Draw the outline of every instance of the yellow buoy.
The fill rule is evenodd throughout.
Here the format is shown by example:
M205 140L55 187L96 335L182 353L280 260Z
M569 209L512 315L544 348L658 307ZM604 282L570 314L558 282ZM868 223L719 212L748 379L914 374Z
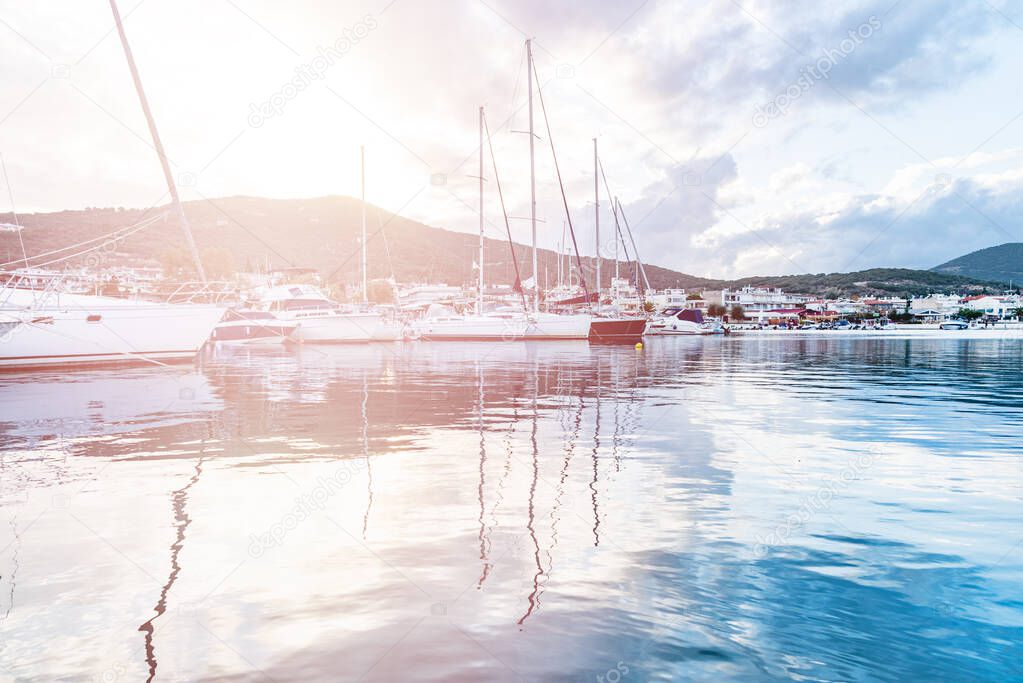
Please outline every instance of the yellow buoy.
M638 350L644 349L643 348L643 343L641 342L637 342L635 345L635 349Z

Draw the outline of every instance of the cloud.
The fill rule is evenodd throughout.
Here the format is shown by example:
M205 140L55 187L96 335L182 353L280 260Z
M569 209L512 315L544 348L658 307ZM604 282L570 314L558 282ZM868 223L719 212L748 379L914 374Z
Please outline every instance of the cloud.
M788 211L769 214L754 222L740 222L731 211L720 190L735 176L734 166L730 173L709 180L710 186L671 195L644 221L645 241L661 259L654 262L698 275L726 277L760 274L851 271L877 267L928 268L979 248L1010 241L1023 241L1019 218L1023 213L1023 174L1013 168L1003 172L977 173L968 177L935 176L912 197L872 194L833 198L831 207L814 195L801 206ZM790 177L799 187L807 180L794 169L783 169L778 175ZM641 203L628 208L632 214L642 211ZM805 188L815 193L820 189L811 185Z
M1007 240L993 225L1010 228L1021 181L1009 171L1019 160L998 147L1020 146L1011 126L972 158L956 159L997 129L982 130L966 92L1001 65L1019 61L1015 38L999 41L997 31L1016 31L982 2L865 0L830 6L808 0L741 0L712 3L645 0L483 0L437 3L354 1L303 0L288 5L252 0L243 15L229 4L184 0L171 6L145 3L126 22L175 173L191 171L199 181L185 198L242 194L287 197L358 193L358 149L366 144L370 201L428 224L468 231L476 230L476 112L486 104L515 238L528 239L528 159L525 114L524 37L535 35L537 59L572 214L585 250L592 252L592 139L596 136L612 188L623 200L644 258L696 274L733 275L839 268L863 251L852 265L932 265L973 246ZM149 206L164 188L118 43L106 8L84 5L43 12L13 9L6 20L59 62L71 63L70 78L48 78L52 64L0 26L0 67L12 86L0 99L0 116L15 110L0 130L0 138L21 210L51 210L92 205ZM258 130L247 125L250 103L264 101L365 14L374 14L379 27ZM755 109L781 94L812 64L874 16L882 26L841 58L794 103L782 121L753 130ZM546 131L537 105L537 177L542 246L559 241L564 211L554 177ZM950 157L923 165L846 100L846 96L928 155ZM504 234L488 160L485 202L493 236ZM1012 87L984 105L1003 122L1017 112ZM923 191L944 173L951 181L933 196ZM960 122L954 131L933 121Z

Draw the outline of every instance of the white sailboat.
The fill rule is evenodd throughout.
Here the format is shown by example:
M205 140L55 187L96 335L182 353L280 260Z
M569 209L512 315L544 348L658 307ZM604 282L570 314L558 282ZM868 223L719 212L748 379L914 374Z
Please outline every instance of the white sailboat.
M532 279L537 287L534 291L531 319L526 331L526 339L589 339L591 316L587 314L574 314L564 315L552 313L540 313L539 308L539 282L536 205L535 144L533 96L533 80L534 68L531 39L526 39L527 58L528 128L530 159L530 213L532 244Z
M199 351L224 313L224 307L192 304L170 304L97 296L63 293L61 276L55 275L42 291L27 288L20 273L4 273L4 285L0 293L0 332L4 342L0 347L0 367L7 368L94 363L154 362L191 359ZM201 280L205 282L205 275L141 81L115 1L111 0L111 9L128 64L178 218ZM50 264L103 248L101 244L69 256L52 259ZM32 259L25 254L24 261L27 269Z
M189 304L176 305L98 296L31 291L8 286L3 292L0 309L0 368L107 363L157 363L194 358L226 310L220 306Z

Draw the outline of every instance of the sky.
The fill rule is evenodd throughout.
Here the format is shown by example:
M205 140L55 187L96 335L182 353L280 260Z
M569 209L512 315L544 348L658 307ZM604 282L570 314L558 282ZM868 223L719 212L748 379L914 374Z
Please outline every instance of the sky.
M609 195L618 196L645 261L699 275L718 277L850 271L873 267L927 268L976 249L1023 239L1023 110L1018 65L1023 63L1023 3L1004 0L895 0L836 2L740 0L560 0L356 0L342 3L325 0L119 0L120 11L183 199L200 201L234 195L286 198L360 194L359 147L366 146L366 200L429 225L474 233L479 228L479 106L485 107L494 155L485 143L483 214L488 237L505 234L493 164L495 159L515 239L530 240L528 122L525 39L532 38L537 78L549 116L549 132L534 88L538 231L540 246L555 247L563 238L566 214L552 159L552 138L571 219L583 254L614 255ZM11 193L0 191L0 211L37 212L100 206L146 207L167 202L165 185L114 26L109 0L34 3L0 0L0 147ZM601 240L595 236L593 139L608 181L600 184Z

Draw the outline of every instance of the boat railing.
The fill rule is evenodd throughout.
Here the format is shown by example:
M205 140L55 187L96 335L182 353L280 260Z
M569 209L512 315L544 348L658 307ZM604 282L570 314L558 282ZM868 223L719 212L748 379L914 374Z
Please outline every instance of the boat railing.
M165 283L165 286L174 287L168 292L165 288L163 297L166 303L180 304L191 303L222 303L239 299L241 293L237 284L229 281L186 281L178 283Z
M0 270L0 308L8 308L15 291L33 291L33 300L31 308L50 300L66 290L68 278L64 272L27 272L20 270L8 271Z

